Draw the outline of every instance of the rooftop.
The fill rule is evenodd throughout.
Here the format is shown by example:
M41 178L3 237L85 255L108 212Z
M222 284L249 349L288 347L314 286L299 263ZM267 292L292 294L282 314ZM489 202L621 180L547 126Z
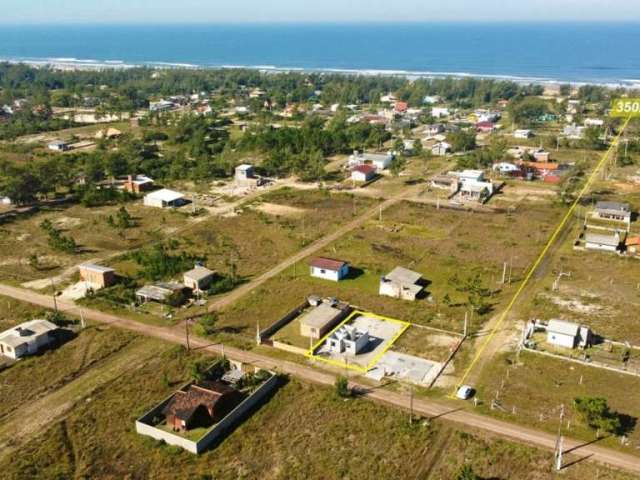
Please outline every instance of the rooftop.
M84 263L86 264L81 264L79 267L80 269L89 270L99 273L105 273L112 272L116 271L112 268L90 263Z
M184 273L184 276L196 281L200 281L205 279L214 274L214 272L202 266L197 266L191 270Z
M338 271L346 265L347 265L347 262L339 260L332 259L324 257L315 257L310 263L311 266L317 268L334 271Z
M327 303L322 303L308 312L300 319L300 323L311 328L322 328L336 318L340 314L342 313L341 310Z
M386 279L390 280L395 283L403 285L410 285L415 284L423 277L420 273L412 271L403 267L398 266L393 269L390 273L385 276Z
M155 191L146 195L147 198L161 200L165 202L170 202L178 200L184 197L183 193L178 192L168 189L162 189Z
M577 336L580 328L580 325L570 322L555 319L548 322L547 331L566 335Z

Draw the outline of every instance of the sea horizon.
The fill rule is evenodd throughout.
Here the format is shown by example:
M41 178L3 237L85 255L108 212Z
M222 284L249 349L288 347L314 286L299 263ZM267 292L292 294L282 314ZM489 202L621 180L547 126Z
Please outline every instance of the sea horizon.
M377 75L401 75L413 78L428 77L478 77L538 83L598 84L631 88L640 87L640 53L633 46L640 44L640 23L632 21L585 22L581 21L469 22L434 21L430 22L336 22L168 23L144 24L130 23L0 26L0 60L66 68L126 68L140 66L175 68L247 68L271 71L301 71Z

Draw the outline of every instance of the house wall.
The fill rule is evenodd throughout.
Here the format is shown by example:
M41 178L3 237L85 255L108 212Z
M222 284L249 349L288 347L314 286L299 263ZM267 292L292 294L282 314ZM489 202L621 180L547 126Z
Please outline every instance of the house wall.
M554 332L547 332L547 343L566 348L571 348L571 349L575 348L576 342L576 338L570 335L563 334Z
M348 271L348 267L344 267L339 271L328 270L315 267L311 266L311 276L324 279L326 280L337 281L341 280L346 275Z
M172 398L173 394L164 400L158 405L138 419L135 424L137 433L148 436L157 440L165 441L169 445L178 446L192 453L197 454L202 452L213 443L225 434L253 408L269 394L273 390L277 387L279 381L278 377L274 375L266 381L202 437L197 441L192 441L178 435L157 428L151 425L153 418L159 415Z
M382 279L380 279L379 294L382 295L389 296L395 298L400 298L400 289L398 285L390 281L386 281Z
M613 246L605 245L597 243L590 242L586 242L585 247L585 248L589 249L607 251L612 252L616 252L617 248Z

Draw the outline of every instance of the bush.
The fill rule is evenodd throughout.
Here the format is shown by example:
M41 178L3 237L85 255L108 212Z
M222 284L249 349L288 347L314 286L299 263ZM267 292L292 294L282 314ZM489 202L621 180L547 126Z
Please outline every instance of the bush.
M343 376L339 376L336 380L335 385L336 393L339 397L344 398L349 398L352 396L352 392L348 385L348 381L347 377Z

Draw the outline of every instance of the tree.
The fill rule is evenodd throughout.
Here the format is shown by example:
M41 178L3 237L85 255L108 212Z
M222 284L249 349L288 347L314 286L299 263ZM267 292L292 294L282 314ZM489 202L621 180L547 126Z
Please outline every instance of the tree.
M389 169L392 175L397 177L401 172L404 168L406 164L406 158L402 155L396 155L389 166Z
M586 397L578 397L574 399L574 407L585 423L591 428L596 430L598 438L601 431L614 434L620 431L621 427L621 422L618 414L610 410L606 398L600 397Z
M352 396L352 392L348 385L348 381L347 377L343 376L339 376L336 380L335 385L336 393L339 397L344 398L348 398Z
M467 131L461 130L456 132L453 132L449 135L448 139L451 144L453 151L458 152L466 152L475 149L476 145L476 134L472 131Z
M537 98L525 98L518 102L512 103L509 107L509 112L513 121L520 126L528 126L536 123L540 118L540 117L549 112L548 104L544 100Z

